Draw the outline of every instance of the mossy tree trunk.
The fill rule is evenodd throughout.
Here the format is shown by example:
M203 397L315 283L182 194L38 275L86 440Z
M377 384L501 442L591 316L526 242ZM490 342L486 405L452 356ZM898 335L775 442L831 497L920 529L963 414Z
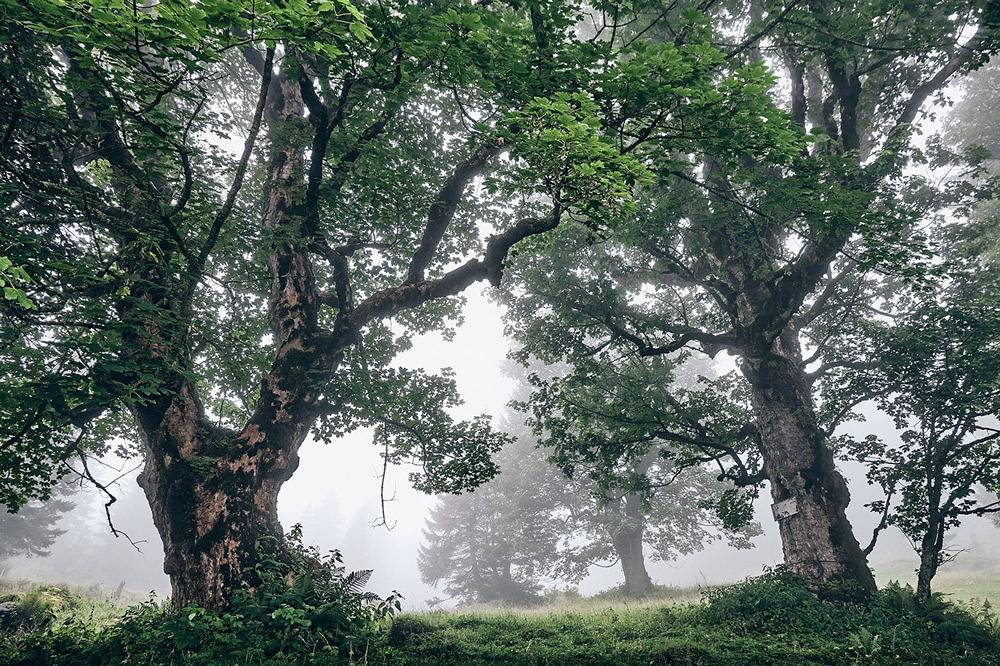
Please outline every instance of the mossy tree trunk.
M263 194L262 226L279 239L266 260L271 277L269 320L276 350L270 369L261 382L259 398L248 421L238 433L213 426L207 418L195 385L178 373L167 378L172 390L154 405L133 408L146 451L145 467L139 479L152 509L153 518L165 548L164 572L170 576L174 606L196 604L208 608L226 607L233 590L257 586L258 544L273 554L284 536L276 513L279 489L298 467L298 451L318 415L319 388L335 376L341 347L349 340L323 339L318 324L319 302L310 259L305 249L304 210L299 193L305 181L305 148L289 137L300 136L306 110L298 82L284 74L272 77L265 110L271 148Z
M298 464L297 450L306 435L305 427L284 428L280 422L250 427L237 434L209 426L195 394L183 388L167 407L157 425L152 422L146 409L139 417L140 429L147 451L145 467L138 480L151 506L153 518L165 548L164 572L170 576L175 607L193 604L208 608L224 608L237 588L254 588L257 584L258 545L271 556L280 550L282 531L277 514L277 496L282 483L291 476Z

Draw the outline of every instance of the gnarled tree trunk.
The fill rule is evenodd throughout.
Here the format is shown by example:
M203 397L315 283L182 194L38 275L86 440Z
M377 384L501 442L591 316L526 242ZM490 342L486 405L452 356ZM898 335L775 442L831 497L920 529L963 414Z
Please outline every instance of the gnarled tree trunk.
M139 478L164 546L164 570L171 578L173 604L180 608L192 603L208 608L225 608L234 590L257 586L258 546L270 554L280 551L283 534L277 515L278 491L298 466L298 449L305 437L311 418L296 424L274 417L271 423L253 422L239 434L214 427L207 420L192 387L186 386L171 399L158 422L150 409L138 413L139 430L147 451L144 468Z
M865 592L875 589L875 581L862 550L854 535L846 514L850 496L845 480L835 467L833 455L824 435L817 425L815 412L794 334L787 331L766 352L757 356L745 356L741 370L751 385L751 399L761 437L761 450L765 471L771 487L774 515L779 526L786 566L805 580L814 591L823 591L828 584L849 581ZM826 592L837 593L827 586Z
M389 103L361 133L338 146L340 162L327 156L332 131L354 103L344 92L336 111L318 95L310 76L289 57L270 77L270 60L257 64L267 88L266 106L258 106L267 124L269 152L261 204L261 224L268 239L270 286L268 317L275 355L260 381L259 396L247 420L233 431L215 427L206 416L191 377L194 361L188 336L193 288L148 289L148 303L172 316L149 319L146 304L133 313L139 334L130 346L151 360L159 399L131 406L147 455L141 480L166 551L164 570L171 577L175 607L195 603L214 610L227 607L233 591L257 586L258 543L281 557L283 533L277 517L277 493L298 465L298 450L318 418L338 408L335 384L344 353L358 342L367 325L428 302L453 296L480 279L499 284L508 251L522 239L548 231L560 223L560 208L547 218L523 218L487 240L483 253L433 279L424 277L430 265L441 259L440 246L468 185L502 149L497 145L482 145L455 167L427 211L418 243L400 250L409 267L402 283L377 290L355 304L349 257L369 241L353 238L335 247L319 227L320 196L332 196L347 178L324 180L324 159L346 171L368 143L382 134L397 109ZM311 258L329 263L323 292L318 288ZM142 283L155 286L158 262L154 259ZM209 248L222 227L213 227ZM198 257L193 257L196 270L203 270ZM321 324L320 308L329 316Z
M289 140L289 127L304 122L305 108L298 83L283 74L272 78L266 111L271 137L271 150L263 196L262 226L282 239L267 256L271 279L269 319L276 350L269 372L262 379L259 399L246 425L238 433L213 426L206 417L194 384L179 375L171 377L177 388L155 405L134 407L139 432L146 449L145 467L138 480L146 495L165 550L164 572L170 576L175 608L193 604L215 609L227 607L233 590L257 586L258 548L280 555L283 533L277 514L278 491L298 466L298 450L318 416L317 401L320 388L334 376L340 359L339 349L351 336L321 337L318 327L318 301L309 256L305 250L300 190L304 182L305 149Z

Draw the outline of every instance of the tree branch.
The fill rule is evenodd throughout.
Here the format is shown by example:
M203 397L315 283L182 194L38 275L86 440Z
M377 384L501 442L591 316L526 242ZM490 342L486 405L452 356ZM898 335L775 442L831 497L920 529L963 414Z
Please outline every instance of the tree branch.
M862 551L865 556L870 555L876 545L879 534L888 526L888 517L890 509L890 505L893 493L889 492L886 498L881 518L879 523L873 530L872 537L868 545Z
M196 264L194 274L200 274L209 256L216 244L221 230L228 219L235 205L236 198L242 186L250 157L254 148L261 124L272 73L275 49L272 45L267 50L261 69L261 84L259 89L257 105L244 147L234 178L222 207L214 219L205 243L199 253ZM248 49L259 55L256 49Z
M472 259L435 280L422 280L418 282L405 282L397 287L381 291L363 300L343 323L350 330L356 330L373 321L389 317L400 311L417 307L430 300L458 294L473 283L485 279L494 287L499 286L508 252L517 243L526 238L554 229L559 223L561 216L561 207L555 206L549 218L523 218L506 231L490 237L482 259Z
M430 207L421 243L411 258L405 283L411 284L422 281L426 270L455 213L458 205L461 201L464 191L470 181L481 172L487 161L501 152L503 148L497 145L491 146L484 145L477 149L472 156L457 166L440 191L437 198Z

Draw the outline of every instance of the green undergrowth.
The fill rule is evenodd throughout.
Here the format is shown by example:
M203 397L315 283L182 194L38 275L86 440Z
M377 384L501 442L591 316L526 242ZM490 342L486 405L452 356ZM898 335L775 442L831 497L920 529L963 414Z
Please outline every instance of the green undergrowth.
M797 577L780 571L741 583L706 591L702 603L620 608L606 605L603 611L530 613L507 611L464 613L438 612L398 617L393 624L383 656L385 663L401 666L488 665L620 666L660 664L748 665L855 664L1000 664L998 649L1000 629L989 605L961 605L944 601L939 595L924 607L917 603L911 588L888 585L866 606L823 602L815 598Z
M366 663L369 651L382 642L392 618L400 607L396 595L383 599L363 589L371 572L346 573L336 550L327 555L301 545L301 533L297 526L279 549L272 544L258 544L262 564L257 568L261 583L254 592L238 591L226 612L214 613L192 605L175 612L151 601L128 608L118 621L104 624L75 617L59 618L52 605L33 597L34 591L26 592L15 600L17 613L38 620L13 624L0 634L0 666L88 666L130 664L165 666L213 666ZM52 597L75 596L57 588L42 588Z
M563 605L526 611L501 609L395 615L394 606L357 590L356 580L328 560L327 576L309 578L303 568L292 586L277 577L260 595L241 595L228 613L214 614L192 607L176 614L148 602L129 609L120 621L99 626L82 620L52 620L35 631L15 630L0 636L0 666L130 664L184 665L303 664L411 666L544 666L648 666L656 664L711 665L763 665L841 664L1000 665L1000 624L988 604L951 603L937 595L926 605L917 604L912 589L890 583L865 605L818 601L799 578L781 570L737 584L704 591L698 601L676 603L686 595L662 588L645 601L623 605L612 591L585 602L566 592L549 601Z
M0 615L0 631L32 630L58 624L80 623L99 628L118 623L128 609L139 601L131 594L117 594L108 588L97 586L41 585L22 580L0 580L0 603L14 602L16 609Z

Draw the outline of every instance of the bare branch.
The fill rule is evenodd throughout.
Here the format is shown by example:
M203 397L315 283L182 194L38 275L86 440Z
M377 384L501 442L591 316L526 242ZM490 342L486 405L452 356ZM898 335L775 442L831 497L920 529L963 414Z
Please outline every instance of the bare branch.
M872 537L868 545L862 551L865 556L870 555L876 545L879 534L888 526L888 517L890 509L891 500L893 496L893 492L889 492L886 498L880 521L873 530Z
M258 100L253 119L236 172L225 201L214 220L205 243L199 253L197 260L196 273L200 272L217 242L220 233L234 208L236 199L244 180L247 167L258 136L266 103L267 93L270 85L275 47L271 46L267 50L262 67L261 84L259 89ZM256 49L248 49L256 53Z

